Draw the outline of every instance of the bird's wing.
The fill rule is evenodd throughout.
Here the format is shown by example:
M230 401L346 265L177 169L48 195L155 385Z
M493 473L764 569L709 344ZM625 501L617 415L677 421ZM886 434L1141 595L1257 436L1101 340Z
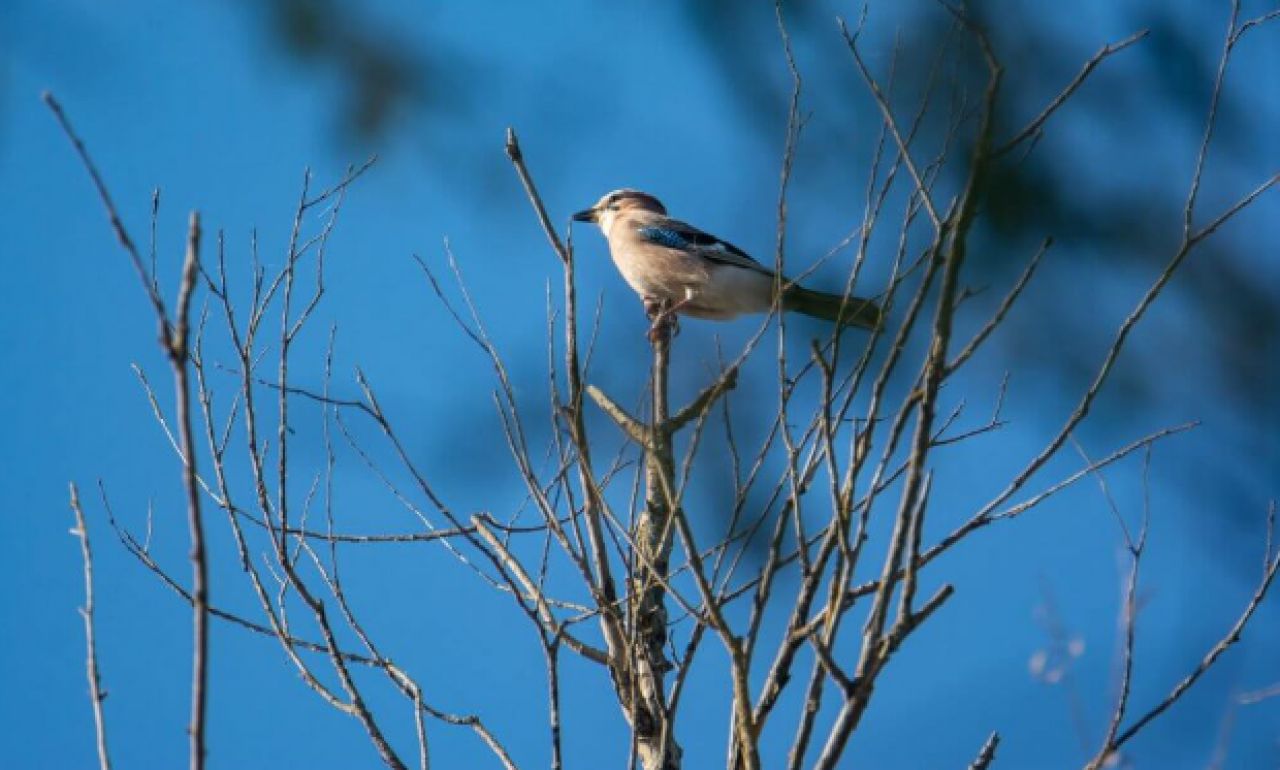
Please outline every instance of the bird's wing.
M773 272L751 257L741 249L731 244L681 221L666 219L658 223L643 225L636 228L638 235L649 242L670 248L685 250L717 263L748 269L770 276Z

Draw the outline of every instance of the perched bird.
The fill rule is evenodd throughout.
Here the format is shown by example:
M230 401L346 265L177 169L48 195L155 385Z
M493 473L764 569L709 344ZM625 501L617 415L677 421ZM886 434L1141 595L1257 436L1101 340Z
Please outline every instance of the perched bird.
M663 204L650 194L630 189L619 189L604 195L593 207L573 214L573 220L596 223L607 239L612 259L628 284L642 297L651 315L660 304L666 304L667 312L714 320L730 319L740 314L766 312L772 307L775 289L775 273L733 245L681 221L670 219ZM873 301L807 289L782 279L781 308L846 325L875 330L881 323L881 310Z

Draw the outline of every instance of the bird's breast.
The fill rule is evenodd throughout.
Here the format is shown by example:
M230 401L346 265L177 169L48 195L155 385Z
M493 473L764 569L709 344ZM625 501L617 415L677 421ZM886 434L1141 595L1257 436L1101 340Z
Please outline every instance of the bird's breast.
M611 255L619 271L634 290L644 296L654 296L676 300L683 299L687 288L697 290L706 284L711 272L703 261L680 250L653 244L611 241Z

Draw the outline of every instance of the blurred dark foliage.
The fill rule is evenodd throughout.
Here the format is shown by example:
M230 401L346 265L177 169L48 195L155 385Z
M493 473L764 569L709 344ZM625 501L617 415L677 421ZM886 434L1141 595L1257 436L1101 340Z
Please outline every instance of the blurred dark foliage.
M990 181L969 280L975 286L1006 287L1020 270L1032 246L1048 233L1071 244L1062 291L1039 294L1033 306L1021 308L1023 322L1007 326L1002 352L1024 369L1033 362L1046 382L1060 383L1065 396L1074 395L1096 367L1118 323L1177 247L1186 190L1221 49L1227 7L1210 3L1174 8L1136 3L1118 10L1130 30L1149 29L1146 39L1105 63L1045 129L1046 136L1061 131L1068 120L1075 129L1107 135L1092 148L1166 137L1169 158L1153 147L1135 147L1132 157L1075 157L1061 144L1007 156ZM1257 494L1272 494L1280 463L1273 427L1280 424L1280 308L1273 274L1261 281L1248 239L1222 234L1212 239L1185 266L1161 303L1176 305L1189 320L1176 327L1148 323L1144 365L1119 368L1104 413L1126 413L1166 419L1151 402L1154 387L1187 363L1180 349L1191 342L1203 349L1199 389L1211 404L1191 417L1226 418L1234 446L1205 449L1203 461L1227 466L1242 483L1219 491L1224 506L1252 523ZM336 108L344 126L366 136L398 128L396 121L409 116L429 123L457 104L438 95L460 76L454 59L435 55L420 41L402 40L355 7L328 0L270 0L253 6L274 38L295 57L335 73L347 86L347 101ZM772 4L704 0L683 4L681 13L739 105L746 126L779 139L790 93ZM1074 77L1080 66L1109 39L1088 39L1088 29L1054 27L1033 5L977 1L967 4L972 17L987 30L1007 71L996 136L1011 137ZM937 50L948 49L941 105L981 94L987 74L983 62L940 5L926 3L910 15L910 24L898 33L894 92L905 115L925 88ZM1229 81L1219 117L1198 218L1201 223L1269 174L1280 155L1274 117L1249 113L1238 81ZM827 67L804 70L806 103L847 110L856 75L847 57ZM838 34L829 8L816 3L786 3L787 28L798 49ZM923 143L939 142L949 127L949 109L932 109L922 130ZM1078 344L1045 346L1041 330L1066 331ZM847 137L806 129L805 143L846 141ZM864 125L876 118L868 110L857 115ZM860 7L849 6L850 24L856 23Z
M1113 134L1091 146L1116 148L1116 134L1167 142L1169 158L1143 146L1115 157L1080 157L1054 149L1010 154L991 177L977 237L980 248L971 250L969 281L976 286L1008 287L1034 244L1048 234L1070 243L1067 280L1020 310L1022 322L1005 326L1002 353L1023 368L1034 362L1043 378L1072 398L1095 370L1117 324L1177 249L1186 193L1211 94L1229 10L1226 4L1203 4L1173 12L1164 7L1135 4L1123 13L1129 31L1148 30L1147 38L1104 63L1043 130L1052 134L1069 121L1075 130ZM1198 493L1201 479L1218 478L1212 494L1239 527L1255 526L1260 495L1273 495L1280 472L1280 388L1280 293L1274 262L1255 252L1250 238L1227 230L1198 247L1160 302L1178 307L1181 324L1147 318L1143 345L1128 352L1142 364L1117 369L1094 430L1108 430L1107 412L1153 421L1167 418L1153 395L1169 380L1194 379L1201 402L1185 415L1216 423L1215 435L1231 437L1181 460L1189 465L1175 474ZM969 14L987 31L1006 69L996 136L1012 137L1074 77L1089 56L1111 40L1047 25L1034 5L970 1ZM1267 88L1238 62L1244 45L1274 45L1274 29L1238 48L1219 111L1195 223L1203 224L1278 168L1280 141L1273 116L1250 111L1249 89ZM779 69L777 52L759 53L760 33L775 24L771 7L748 12L729 0L710 0L689 6L688 17L754 123L775 130L790 95L790 81L766 74ZM908 32L899 35L894 89L901 95L900 114L908 116L928 80L934 52L946 47L948 67L939 101L978 98L988 78L985 63L945 11L914 14ZM835 33L833 19L810 3L787 4L786 23L793 41ZM804 72L808 101L820 103L842 83L813 68ZM936 145L948 129L949 110L933 108L926 117L924 146ZM1077 344L1046 346L1043 329L1069 329ZM1188 371L1187 347L1202 349L1198 371ZM1271 9L1246 3L1241 20ZM1274 194L1259 206L1275 212ZM950 173L963 174L963 164L950 164ZM824 141L810 131L805 141Z
M1076 268L1087 274L1080 286L1114 265L1138 267L1137 275L1153 277L1176 247L1195 143L1182 145L1177 174L1158 179L1112 177L1108 188L1090 184L1073 167L1125 163L1125 159L1080 160L1036 152L1014 155L998 166L989 185L980 236L988 247L972 253L973 283L1004 285L1024 264L1028 247L1048 234L1065 235L1080 246ZM1139 110L1166 131L1198 139L1203 129L1228 9L1207 4L1189 18L1177 19L1152 6L1130 12L1132 30L1149 29L1148 37L1099 69L1056 119L1101 125L1134 120ZM1185 267L1193 275L1172 285L1188 301L1197 325L1212 330L1226 397L1250 412L1277 415L1280 393L1275 387L1280 336L1280 304L1273 286L1249 270L1253 260L1233 252L1248 245L1218 238ZM1082 49L1078 38L1068 41L1039 23L1035 7L1006 3L969 2L969 12L988 33L1009 72L1004 83L996 136L1012 136L1064 86L1094 51L1112 40L1099 39ZM760 29L769 31L774 21L770 7L749 13L727 0L690 4L688 15L747 111L758 113L756 123L774 126L790 95L790 82L763 74L778 69L777 52L753 53ZM955 51L949 89L973 96L982 93L988 73L974 47L957 47L953 20L944 11L915 17L897 58L898 91L922 94L934 51L948 45ZM1241 113L1241 100L1226 98L1221 103L1205 188L1239 168L1253 171L1243 178L1251 187L1276 170L1257 160L1276 161L1280 144L1273 122ZM793 39L835 33L832 19L806 3L787 5L787 24ZM939 137L947 130L945 110L933 110L925 132ZM1221 210L1222 200L1201 200L1198 223ZM822 73L806 72L806 89L823 89ZM1067 296L1062 306L1053 312L1079 311L1079 297ZM1054 351L1044 362L1058 361L1058 353L1083 354L1087 350ZM1231 196L1248 191L1237 177ZM1113 327L1103 324L1095 332L1106 336ZM963 164L951 164L952 173L963 173ZM1117 270L1128 281L1135 274Z
M389 129L396 121L439 106L433 99L437 92L431 87L439 83L447 68L417 42L401 38L390 25L376 23L356 6L329 0L265 0L249 4L253 12L260 16L273 44L301 63L332 74L342 82L345 101L337 106L336 112L344 129L359 137L375 136Z

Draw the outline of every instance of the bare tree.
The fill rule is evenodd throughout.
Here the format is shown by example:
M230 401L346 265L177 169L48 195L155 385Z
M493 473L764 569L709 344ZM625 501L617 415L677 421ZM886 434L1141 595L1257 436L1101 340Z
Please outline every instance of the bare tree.
M1279 15L1240 20L1238 2L1232 8L1184 212L1181 240L1121 325L1072 411L999 492L936 542L925 541L925 522L939 502L933 478L952 448L1001 428L1004 385L993 395L994 415L975 424L942 390L999 331L1050 247L1049 233L986 323L963 339L955 322L969 296L962 275L992 169L1030 146L1096 67L1143 38L1143 32L1102 47L1028 125L1004 138L995 127L1004 70L986 35L959 10L945 9L986 63L989 78L979 99L939 104L932 85L909 117L893 110L893 77L874 74L858 47L862 23L838 26L854 64L879 108L881 123L860 225L824 259L853 250L844 292L854 294L875 233L888 228L897 235L888 282L875 288L893 321L864 338L835 329L803 351L794 350L784 316L772 313L688 404L672 404L668 384L677 346L671 324L653 336L645 399L637 410L590 384L598 329L580 316L574 249L543 204L514 130L505 148L564 275L561 290L547 297L547 410L536 418L521 400L451 251L445 251L452 284L418 260L435 294L494 369L494 402L512 463L538 521L458 512L412 455L369 379L356 369L352 396L333 383L335 330L330 330L318 388L299 384L292 351L324 297L326 249L348 191L372 160L318 193L305 175L282 267L268 273L251 243L253 278L247 289L232 284L222 234L211 257L194 214L173 313L77 135L52 96L46 99L77 149L155 311L176 388L172 417L140 371L142 386L181 463L187 496L194 573L185 583L103 504L122 545L193 609L191 768L203 767L209 621L217 619L270 638L316 696L358 721L387 767L430 766L430 733L435 722L469 728L502 767L518 767L516 755L477 715L453 713L435 704L413 674L394 663L389 644L373 638L344 590L340 555L348 546L387 547L425 540L448 550L463 568L508 598L533 631L546 663L550 766L563 767L561 665L564 653L594 665L630 728L628 766L676 770L692 737L681 730L681 699L695 667L718 667L731 704L726 766L763 768L762 737L790 733L786 767L837 768L896 654L956 592L930 564L990 525L1019 517L1067 487L1192 425L1174 425L1140 437L1054 481L1040 478L1088 415L1135 328L1195 248L1280 181L1274 172L1222 210L1204 214L1197 203L1228 63L1241 38ZM1148 524L1125 536L1131 564L1126 590L1121 687L1103 742L1086 767L1097 768L1170 707L1239 639L1280 569L1271 509L1258 586L1236 622L1164 699L1140 712L1131 701L1138 577ZM333 489L339 455L358 459L423 529L406 535L341 533ZM730 456L730 486L718 502L726 526L711 542L700 542L686 493L713 440ZM747 360L773 357L778 400L759 443L743 439L732 395ZM793 82L777 208L776 267L786 263L787 192L801 128L802 81L779 10L779 30ZM357 669L377 671L415 716L416 747L394 745ZM257 603L249 614L209 603L208 563L235 557ZM89 594L84 611L101 766L109 766L92 624L92 567L86 524L72 488ZM299 413L321 420L324 446L320 468L308 467L291 450ZM223 512L238 553L209 554L204 547L202 509ZM930 110L947 110L952 129L940 147L922 148L917 129ZM356 421L375 427L397 467L383 467L361 437ZM1000 737L993 732L969 767L992 767ZM545 455L530 442L535 419L551 428ZM940 192L941 170L961 166L963 185ZM607 454L604 431L622 433L622 449ZM720 656L697 655L707 642L722 647ZM799 698L781 698L803 673Z

